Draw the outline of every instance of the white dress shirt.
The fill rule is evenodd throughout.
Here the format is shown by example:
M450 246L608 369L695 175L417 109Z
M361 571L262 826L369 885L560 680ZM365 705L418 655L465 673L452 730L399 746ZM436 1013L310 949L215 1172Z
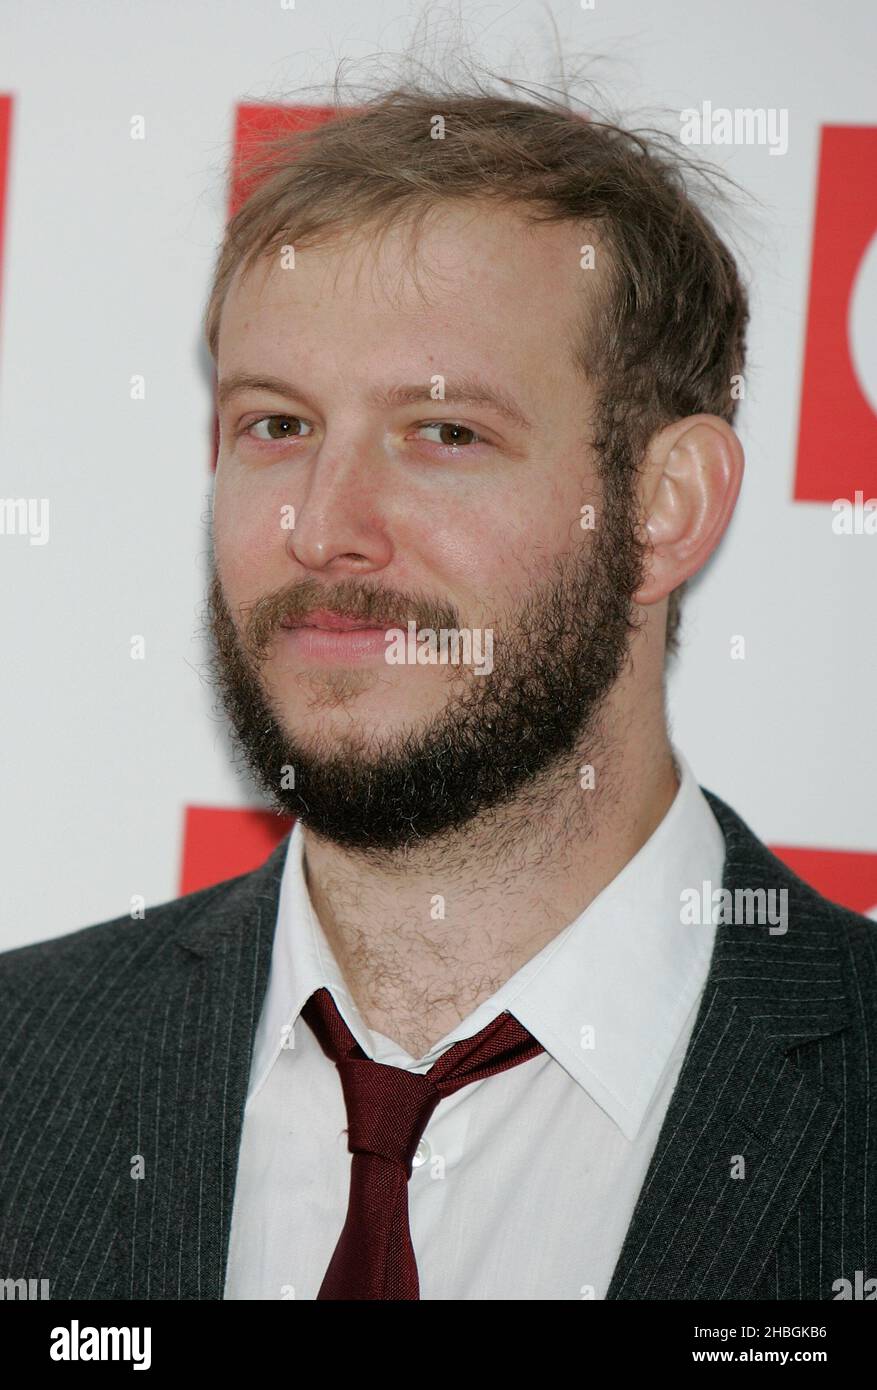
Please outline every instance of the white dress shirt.
M270 975L255 1042L240 1150L224 1298L314 1300L346 1218L351 1160L346 1137L347 1118L338 1072L299 1013L316 988L327 987L359 1046L375 1061L423 1073L454 1042L471 1037L506 1009L540 1042L546 1051L502 1073L473 1082L440 1101L425 1130L408 1186L410 1227L423 1300L578 1300L605 1296L686 1050L711 958L715 927L681 924L681 890L721 884L725 847L721 830L685 758L674 749L681 782L672 806L647 842L579 916L419 1059L364 1025L311 904L303 872L301 823L294 825L283 871Z

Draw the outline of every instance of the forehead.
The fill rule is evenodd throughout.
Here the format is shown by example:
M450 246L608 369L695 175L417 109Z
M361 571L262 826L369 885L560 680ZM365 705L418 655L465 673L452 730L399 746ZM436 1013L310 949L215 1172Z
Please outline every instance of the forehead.
M562 358L568 361L594 293L594 270L581 267L581 249L588 236L576 223L533 224L510 207L447 203L431 210L416 227L408 220L380 228L364 227L302 246L283 266L280 251L260 259L244 275L239 268L232 281L220 319L218 356L223 367L238 366L251 345L339 357L399 353L402 363L432 361L438 371L451 355L458 370L461 356L487 353L502 365L556 374Z

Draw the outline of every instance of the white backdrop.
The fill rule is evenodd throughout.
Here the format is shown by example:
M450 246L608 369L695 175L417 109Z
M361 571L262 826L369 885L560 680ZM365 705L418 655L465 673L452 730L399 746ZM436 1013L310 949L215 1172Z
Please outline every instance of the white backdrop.
M198 333L208 279L227 210L226 170L236 107L245 101L295 101L301 85L331 78L339 58L403 49L421 10L369 0L253 4L246 0L165 0L137 5L3 0L0 91L13 101L0 314L0 497L49 499L49 543L31 546L26 535L0 534L2 687L0 950L126 913L136 892L152 904L177 896L184 807L258 804L234 771L206 677L199 619L203 601L212 414L211 382ZM820 134L822 125L877 127L873 0L837 0L828 7L766 0L631 0L471 5L460 10L475 56L508 75L549 82L554 75L554 27L565 52L607 54L599 78L621 108L758 107L788 110L789 150L778 158L762 145L703 149L761 202L739 208L739 246L753 288L747 395L739 422L748 470L734 521L719 554L687 597L684 646L670 685L673 734L701 782L733 805L768 843L877 853L875 720L877 535L837 536L829 502L793 501ZM869 253L852 308L857 369L867 395L875 380L875 255ZM861 459L864 496L877 496L875 458ZM130 659L131 635L145 636L147 660ZM729 657L734 633L746 636L746 661ZM130 399L130 379L145 377L145 400ZM145 118L146 140L131 140L131 119ZM837 418L837 453L851 447Z

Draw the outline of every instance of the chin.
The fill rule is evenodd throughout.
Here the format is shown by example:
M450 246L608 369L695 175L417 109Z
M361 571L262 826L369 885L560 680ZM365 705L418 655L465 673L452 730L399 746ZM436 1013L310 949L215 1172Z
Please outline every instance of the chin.
M380 729L390 733L407 725L412 726L442 713L448 702L446 693L436 689L431 698L422 691L415 692L394 681L373 681L361 672L321 672L300 676L296 681L293 694L287 686L269 691L274 707L285 711L290 718L299 718L305 722L328 717L334 725L343 722L361 723L371 729Z

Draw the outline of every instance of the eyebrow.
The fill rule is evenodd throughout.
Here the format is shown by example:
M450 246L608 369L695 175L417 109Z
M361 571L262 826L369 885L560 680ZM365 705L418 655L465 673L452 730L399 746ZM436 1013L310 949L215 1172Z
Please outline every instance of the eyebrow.
M420 402L442 404L490 407L525 431L533 430L533 424L510 395L474 376L465 376L446 383L444 396L438 401L432 397L430 384L399 385L387 388L374 388L367 397L369 404L392 408ZM243 391L264 391L290 398L305 400L305 395L297 390L293 384L280 378L236 371L223 379L217 386L216 399L219 407L223 408L232 396Z

